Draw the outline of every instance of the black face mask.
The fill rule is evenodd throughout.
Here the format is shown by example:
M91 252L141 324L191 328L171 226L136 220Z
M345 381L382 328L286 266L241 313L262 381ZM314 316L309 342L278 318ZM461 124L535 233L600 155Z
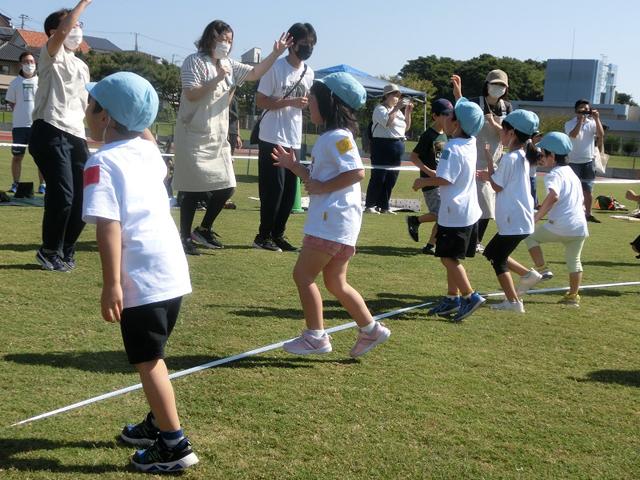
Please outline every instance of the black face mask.
M308 59L311 55L313 51L313 46L311 45L303 45L301 44L297 46L296 54L298 58L304 61Z

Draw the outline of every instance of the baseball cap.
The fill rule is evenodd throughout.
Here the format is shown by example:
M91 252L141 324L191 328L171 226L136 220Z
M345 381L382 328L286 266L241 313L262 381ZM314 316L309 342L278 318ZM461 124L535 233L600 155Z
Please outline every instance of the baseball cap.
M470 136L476 136L482 128L484 124L484 115L482 109L475 103L468 100L465 97L461 97L456 103L454 111L455 112L455 116L464 132Z
M431 104L431 109L432 113L438 115L452 113L454 110L453 104L448 100L443 98L435 99Z
M112 118L132 132L141 132L151 125L155 119L158 111L159 103L158 95L153 87L146 79L132 72L118 72L108 76L97 82L88 83L85 87L89 93L109 114Z
M385 96L391 93L398 92L400 92L400 88L395 84L387 84L383 89L383 96Z
M533 135L538 131L539 123L539 117L533 112L521 109L517 109L508 114L504 119L504 121L509 123L514 129L528 135Z
M508 78L507 74L503 71L499 69L496 69L489 72L486 78L486 83L496 83L503 84L508 87Z
M572 143L570 138L566 134L559 132L550 132L545 135L537 145L540 148L551 152L558 155L566 155L570 153L572 149Z
M348 106L355 110L359 109L365 104L367 96L365 88L350 74L346 72L336 72L325 76L317 81L324 84L332 93L343 101Z

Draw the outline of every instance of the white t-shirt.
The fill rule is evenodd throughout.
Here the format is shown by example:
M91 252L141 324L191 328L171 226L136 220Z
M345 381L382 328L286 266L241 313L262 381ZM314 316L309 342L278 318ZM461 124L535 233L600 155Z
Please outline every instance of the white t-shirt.
M569 163L588 163L594 159L595 151L595 146L594 141L597 130L595 120L588 118L583 124L576 138L570 138L573 146L572 150L568 156ZM574 117L565 123L564 129L567 136L574 129L577 123L577 118Z
M68 51L62 45L54 57L49 56L46 43L41 50L38 62L39 86L35 99L35 105L33 113L33 121L41 119L59 129L80 138L85 138L84 118L88 99L88 93L85 88L90 79L88 66L73 53Z
M533 198L531 194L529 170L530 166L523 150L517 150L503 155L496 171L492 177L493 181L504 189L496 193L496 214L495 218L499 234L504 235L518 235L531 234L534 230Z
M97 224L97 219L101 218L119 221L122 229L122 246L121 279L125 308L133 307L176 298L191 292L188 266L175 223L170 213L169 201L163 181L166 175L166 167L158 149L152 142L138 138L110 143L104 146L87 161L84 173L83 221Z
M581 183L579 179L568 165L553 168L544 178L544 182L547 193L551 188L558 196L558 200L547 214L548 221L543 226L557 235L573 237L584 237L588 236L588 229L583 204L584 198Z
M435 176L446 179L452 184L440 186L441 203L438 215L438 224L447 227L464 227L473 225L480 219L482 212L479 206L476 184L476 163L477 157L475 136L470 138L454 138L447 142L440 157Z
M360 183L355 183L343 189L329 193L310 195L310 203L303 233L347 245L355 246L360 230L362 218L361 193ZM326 181L332 179L345 172L364 168L356 143L350 131L343 129L337 129L326 132L317 139L312 151L312 161L310 169L311 178L320 181Z
M294 107L285 107L277 110L270 110L266 113L261 121L259 139L266 142L296 149L300 149L302 134L302 110ZM294 68L284 56L276 61L260 80L257 91L269 97L282 98L298 81L305 67L304 63L298 68ZM314 71L308 66L304 77L287 98L294 98L307 96L314 79Z
M372 136L375 138L396 138L404 139L406 132L406 120L404 114L399 109L394 116L391 125L387 126L390 109L384 105L380 104L375 107L372 116Z
M30 78L26 78L18 75L9 85L6 95L6 100L14 104L13 111L13 128L29 128L32 124L32 114L35 103L35 95L38 88L38 76L36 75Z

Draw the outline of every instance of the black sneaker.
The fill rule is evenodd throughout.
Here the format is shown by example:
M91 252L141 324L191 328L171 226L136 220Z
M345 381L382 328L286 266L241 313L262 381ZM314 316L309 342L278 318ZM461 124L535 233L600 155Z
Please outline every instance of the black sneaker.
M282 236L273 239L273 243L278 247L284 252L299 252L299 248L296 247L289 243L286 237Z
M71 270L75 269L76 265L76 263L75 259L73 255L68 255L62 258L62 262L66 264L69 270Z
M184 251L185 254L189 255L196 256L200 255L200 253L197 248L197 247L191 238L187 238L182 240L182 244Z
M420 223L417 216L408 216L406 220L407 222L408 232L411 237L415 242L419 242L419 227Z
M64 263L59 255L55 253L50 254L45 252L41 247L36 254L36 259L40 264L44 270L62 272L69 272L70 269L67 264Z
M217 239L218 235L214 232L212 230L201 227L197 227L191 234L191 239L195 242L207 248L212 249L219 249L224 248L222 243Z
M136 451L131 458L131 462L136 469L145 472L154 472L158 473L167 472L175 472L183 470L198 463L199 460L191 448L191 444L186 437L179 442L174 448L169 448L160 436L152 445L146 449Z
M254 240L253 246L254 248L277 252L282 252L282 249L277 245L274 242L271 238L265 238L257 235Z
M152 414L150 411L143 421L135 425L128 425L123 428L119 438L124 442L131 445L143 447L150 447L157 439L160 431L152 424Z
M597 219L597 218L592 215L587 215L586 218L587 222L597 223L601 223L601 221Z
M429 243L422 249L422 253L428 255L435 255L434 245L433 245Z

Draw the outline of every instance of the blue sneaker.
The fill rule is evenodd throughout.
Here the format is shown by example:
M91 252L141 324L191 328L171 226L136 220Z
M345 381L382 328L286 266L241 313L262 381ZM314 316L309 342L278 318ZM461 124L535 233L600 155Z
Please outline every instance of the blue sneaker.
M164 442L161 436L159 437L151 446L146 449L136 451L131 458L132 465L140 471L152 473L160 473L175 472L183 470L198 463L199 459L192 450L190 441L185 437L173 448L169 448Z
M60 256L56 253L46 253L41 247L36 254L36 259L41 266L43 270L62 272L69 272L70 270L69 266L63 262Z
M442 315L446 315L454 313L458 311L461 305L461 298L462 297L458 296L454 298L444 297L432 308L427 312L427 316Z
M9 190L9 192L14 193L16 193L18 185L18 182L13 182Z
M42 183L39 186L37 194L43 194L43 196L46 192L46 184Z
M468 299L462 298L460 307L457 314L453 317L451 321L456 322L461 322L465 318L469 316L483 304L487 300L474 291Z

